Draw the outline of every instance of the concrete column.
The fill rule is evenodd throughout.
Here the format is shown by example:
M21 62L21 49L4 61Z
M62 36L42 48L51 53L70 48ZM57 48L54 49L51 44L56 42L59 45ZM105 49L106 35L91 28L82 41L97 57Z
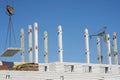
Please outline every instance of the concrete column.
M38 63L38 25L36 21L34 24L34 63Z
M59 52L58 50L59 54L59 60L62 64L63 60L63 54L62 41L62 28L60 24L58 27L58 44Z
M117 41L116 34L117 33L113 32L113 40L114 52L114 58L115 64L119 65L118 64L118 54L117 45Z
M21 29L21 61L24 62L24 29Z
M110 38L109 34L106 35L107 39L107 46L108 58L108 63L111 64L112 64L111 61L111 51L110 42Z
M48 63L48 34L46 30L44 33L44 62L47 63Z
M29 62L32 63L33 61L32 55L33 57L32 52L32 25L29 25L28 28L29 40L29 51L28 49L29 55Z
M98 63L101 64L102 62L101 50L100 39L101 38L97 37L97 44L98 56Z
M85 50L86 60L89 65L90 61L90 57L89 46L89 40L88 36L89 36L87 27L84 32L85 44Z

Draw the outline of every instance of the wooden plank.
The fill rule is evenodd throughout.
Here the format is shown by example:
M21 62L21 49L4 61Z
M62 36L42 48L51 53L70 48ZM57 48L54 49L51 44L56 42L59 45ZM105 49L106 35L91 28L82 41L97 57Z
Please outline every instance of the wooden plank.
M7 48L3 53L1 56L2 57L10 57L14 55L22 49L18 48Z

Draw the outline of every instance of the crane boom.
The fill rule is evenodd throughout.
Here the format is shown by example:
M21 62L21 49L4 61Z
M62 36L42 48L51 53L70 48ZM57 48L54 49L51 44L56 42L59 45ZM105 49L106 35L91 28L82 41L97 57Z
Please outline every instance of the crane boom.
M104 36L106 33L107 26L106 28L105 26L103 31L96 34L91 34L90 37L95 36Z

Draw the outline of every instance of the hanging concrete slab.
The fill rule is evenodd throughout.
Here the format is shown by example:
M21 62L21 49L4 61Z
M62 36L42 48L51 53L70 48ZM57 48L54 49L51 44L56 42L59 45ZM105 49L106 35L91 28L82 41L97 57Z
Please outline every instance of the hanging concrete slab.
M1 56L2 57L10 57L14 55L22 49L19 48L7 48Z

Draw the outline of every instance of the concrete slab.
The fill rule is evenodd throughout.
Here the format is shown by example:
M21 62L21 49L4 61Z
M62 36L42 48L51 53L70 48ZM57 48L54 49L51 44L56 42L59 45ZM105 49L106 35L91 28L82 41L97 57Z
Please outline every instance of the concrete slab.
M2 55L1 53L1 57L10 57L14 55L22 49L20 48L7 48L3 53Z

